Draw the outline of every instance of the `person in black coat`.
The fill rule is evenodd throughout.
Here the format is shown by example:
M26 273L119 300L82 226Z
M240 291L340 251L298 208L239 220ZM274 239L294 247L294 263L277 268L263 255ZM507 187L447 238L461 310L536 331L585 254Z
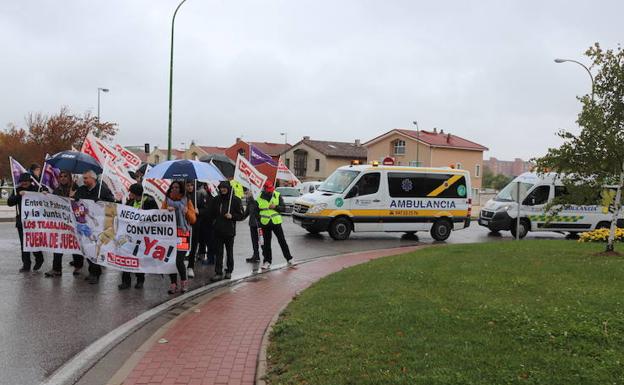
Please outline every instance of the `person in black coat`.
M256 263L260 261L259 246L259 230L260 226L259 215L259 210L257 202L254 198L252 192L249 190L247 190L246 202L246 206L244 214L244 218L249 218L248 223L250 230L251 239L252 241L253 253L252 257L246 259L246 262L252 263Z
M202 222L207 219L208 214L207 199L207 194L203 188L195 189L196 185L196 181L186 181L186 192L187 198L192 202L195 207L197 221L192 225L191 236L191 248L188 257L187 274L188 278L194 278L194 274L195 262L199 254L204 254L206 246L205 238L202 232L203 224Z
M243 219L242 201L233 194L231 185L226 181L222 181L219 185L219 196L214 199L211 216L214 218L214 231L216 246L215 276L210 279L213 281L218 281L222 279L230 279L234 268L233 249L234 240L236 233L236 222ZM224 247L225 247L227 258L227 267L223 276L223 259Z
M74 196L75 200L85 199L97 201L100 200L114 203L115 199L111 191L106 184L102 182L98 182L97 175L94 171L90 170L83 173L83 178L84 184L78 188ZM88 260L89 270L89 276L85 279L91 284L97 284L102 271L101 266ZM101 190L100 187L100 183L101 183Z
M62 170L59 174L59 185L53 192L54 195L68 198L72 198L78 188L77 184L72 181L72 174L68 171ZM45 273L45 277L57 277L62 275L62 253L54 253L53 258L52 269ZM73 254L73 263L71 264L74 268L74 275L78 275L81 268L82 268L84 259L82 255L78 254Z
M37 192L38 188L33 185L32 181L32 177L30 173L22 173L19 178L19 185L7 200L7 206L16 206L16 228L17 228L20 241L22 262L22 268L18 271L23 272L29 272L31 268L31 263L30 252L25 252L24 249L23 230L21 218L21 203L23 195L28 191ZM42 252L33 252L35 259L35 264L32 269L37 272L43 264L44 260Z
M126 205L143 210L151 210L158 209L158 205L152 197L148 195L143 195L144 190L142 185L139 183L135 183L129 187L129 193ZM131 272L122 272L122 283L118 287L119 291L131 288ZM135 287L135 289L139 289L143 288L145 277L145 273L135 273L137 280Z

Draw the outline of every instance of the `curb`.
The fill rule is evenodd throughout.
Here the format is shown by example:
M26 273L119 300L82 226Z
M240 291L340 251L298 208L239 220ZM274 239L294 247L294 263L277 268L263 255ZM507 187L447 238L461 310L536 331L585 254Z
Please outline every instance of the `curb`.
M233 280L222 281L201 287L169 300L147 311L123 324L95 341L60 367L41 383L41 385L73 385L90 369L111 350L131 334L140 328L146 323L152 320L163 313L185 302L218 289L235 285L244 281L253 275Z

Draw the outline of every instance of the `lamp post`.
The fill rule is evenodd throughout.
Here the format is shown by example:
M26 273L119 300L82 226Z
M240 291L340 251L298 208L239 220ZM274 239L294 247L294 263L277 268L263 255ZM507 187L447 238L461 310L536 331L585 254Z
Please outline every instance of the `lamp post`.
M98 99L97 110L97 121L99 124L100 120L100 92L108 93L109 91L110 90L106 88L102 88L98 87L97 90Z
M591 98L593 102L594 100L594 79L592 74L588 67L578 61L570 59L565 59L557 58L553 60L555 61L553 62L558 63L570 62L575 63L581 66L586 70L590 77L592 86L592 91Z
M281 132L280 135L285 137L285 144L287 144L287 132Z
M178 11L183 4L187 0L182 0L177 7L174 12L172 20L171 29L171 40L170 59L169 94L169 98L168 121L168 143L167 160L171 160L172 144L172 95L173 73L173 60L174 38L174 32L175 18Z
M417 121L413 121L413 123L416 127L417 137L417 152L416 157L417 155L416 164L418 168L420 166L419 157L419 130Z

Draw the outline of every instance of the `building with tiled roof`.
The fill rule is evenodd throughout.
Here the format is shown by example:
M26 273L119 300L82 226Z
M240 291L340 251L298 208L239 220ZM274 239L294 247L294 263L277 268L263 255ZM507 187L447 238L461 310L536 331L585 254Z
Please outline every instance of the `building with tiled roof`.
M488 151L488 148L475 142L442 130L435 129L431 131L402 129L393 129L370 140L364 144L368 152L368 161L381 161L387 157L393 158L396 165L432 167L453 167L470 171L473 191L473 196L477 198L481 183L483 163L483 152Z
M353 142L344 142L313 140L308 136L304 136L302 140L293 145L288 151L284 152L282 156L287 167L302 181L311 181L322 180L329 176L338 167L351 164L351 161L356 160L361 162L365 162L367 157L367 152L365 146L364 148L358 139Z

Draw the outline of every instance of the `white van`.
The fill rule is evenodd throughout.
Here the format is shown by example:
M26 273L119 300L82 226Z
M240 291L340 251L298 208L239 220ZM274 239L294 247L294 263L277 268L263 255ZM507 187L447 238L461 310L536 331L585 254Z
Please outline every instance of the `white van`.
M297 185L296 187L301 193L303 195L310 193L312 193L320 186L322 182L320 181L314 181L312 182L304 182Z
M342 240L347 239L351 232L399 232L414 233L418 231L430 231L433 238L440 241L446 240L452 231L466 228L470 225L471 193L470 176L467 171L448 168L424 168L393 166L362 165L354 165L339 168L311 194L307 194L295 201L293 221L312 233L327 231L333 239Z
M541 174L531 173L524 173L516 178L500 191L496 197L488 201L480 212L478 223L493 232L505 231L509 230L515 238L516 234L516 223L518 208L518 188L520 192L520 218L519 237L523 239L529 231L546 231L567 232L573 234L598 228L609 228L612 216L607 206L593 205L573 205L566 207L553 216L546 211L546 205L553 199L567 193L559 175L554 173ZM624 225L623 221L619 218L618 226Z

